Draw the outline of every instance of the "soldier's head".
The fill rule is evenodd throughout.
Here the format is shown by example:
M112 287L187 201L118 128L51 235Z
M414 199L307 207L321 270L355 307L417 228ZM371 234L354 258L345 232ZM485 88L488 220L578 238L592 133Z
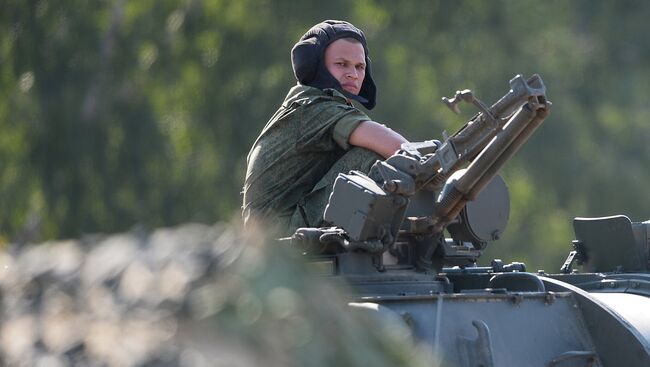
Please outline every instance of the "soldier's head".
M371 109L375 106L376 88L371 75L370 60L366 40L363 32L348 22L328 20L313 26L296 44L292 50L292 65L296 79L302 84L322 89L331 88L338 90L349 98L359 101L367 108Z
M327 69L330 73L340 84L342 89L354 95L359 95L365 77L366 69L365 52L362 44L357 40L353 38L341 38L329 44L325 51L324 58L324 63Z

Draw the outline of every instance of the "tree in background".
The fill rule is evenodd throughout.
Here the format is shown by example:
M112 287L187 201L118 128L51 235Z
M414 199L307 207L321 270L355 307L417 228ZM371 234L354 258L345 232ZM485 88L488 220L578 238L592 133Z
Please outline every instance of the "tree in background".
M635 220L647 219L650 197L645 192L645 183L650 181L647 161L650 156L648 113L649 41L637 38L649 28L642 16L650 10L650 4L631 1L608 2L573 1L418 1L403 3L375 0L315 2L265 1L69 1L62 5L52 1L8 1L3 4L0 16L0 212L0 241L27 241L76 236L90 232L117 232L138 224L153 227L196 221L210 223L238 216L246 154L256 135L294 82L288 51L308 27L325 19L346 19L366 31L379 92L377 108L370 114L376 121L385 121L415 141L441 137L442 130L455 131L474 112L467 107L460 119L436 101L458 89L470 88L488 104L505 92L508 80L516 74L542 74L554 105L551 116L503 172L511 190L511 222L501 241L492 245L486 258L498 255L507 260L527 260L531 266L555 270L570 247L572 217L625 213Z

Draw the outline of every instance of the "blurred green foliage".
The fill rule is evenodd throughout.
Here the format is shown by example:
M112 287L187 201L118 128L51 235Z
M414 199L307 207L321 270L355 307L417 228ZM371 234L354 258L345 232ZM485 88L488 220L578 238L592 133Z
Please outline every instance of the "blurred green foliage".
M369 40L374 76L379 88L378 107L369 114L415 140L441 138L442 129L453 133L474 112L467 108L459 119L437 101L458 89L470 88L488 104L507 91L507 81L516 74L542 74L554 105L550 118L503 172L511 190L511 222L501 241L492 244L485 259L525 260L530 267L556 271L570 246L572 217L625 213L635 221L649 218L650 198L646 191L649 180L650 133L648 97L650 93L650 39L642 37L650 28L644 16L650 12L650 3L641 1L429 1L345 0L292 2L287 0L67 1L4 0L0 14L0 241L27 241L76 236L86 232L119 232L137 224L153 227L192 221L211 223L238 215L246 152L259 131L294 82L288 53L295 42L310 26L325 19L347 19L364 30Z

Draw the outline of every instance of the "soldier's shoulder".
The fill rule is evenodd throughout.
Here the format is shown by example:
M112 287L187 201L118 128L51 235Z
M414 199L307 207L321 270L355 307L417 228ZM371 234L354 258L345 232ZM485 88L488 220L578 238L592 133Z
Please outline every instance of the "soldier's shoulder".
M287 95L283 104L286 108L292 105L305 106L312 105L317 103L338 104L346 105L346 99L342 94L334 89L328 89L322 90L318 88L298 84L292 88Z

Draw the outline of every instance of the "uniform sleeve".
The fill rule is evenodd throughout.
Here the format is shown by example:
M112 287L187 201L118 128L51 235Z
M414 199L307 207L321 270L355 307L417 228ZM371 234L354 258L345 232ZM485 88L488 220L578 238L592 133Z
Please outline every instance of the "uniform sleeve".
M371 120L366 114L355 108L351 107L350 108L349 112L342 116L336 123L333 130L333 139L340 147L347 151L350 147L349 138L351 134L361 122Z
M349 145L348 140L351 133L358 125L361 121L370 120L367 116L356 108L334 100L324 98L296 109L294 114L299 123L299 127L295 132L297 135L296 150L301 153L312 152L323 152L336 150L341 148L345 150L349 149Z

